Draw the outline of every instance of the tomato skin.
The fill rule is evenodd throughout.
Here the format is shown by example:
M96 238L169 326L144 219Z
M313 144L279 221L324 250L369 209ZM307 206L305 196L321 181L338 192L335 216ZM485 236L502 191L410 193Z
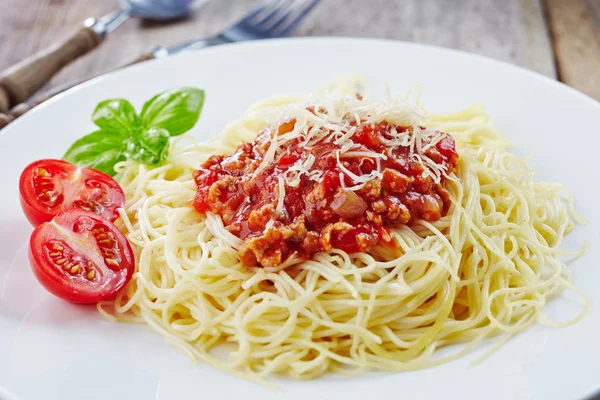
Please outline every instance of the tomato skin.
M47 214L37 211L36 208L32 207L29 203L24 197L22 193L20 196L20 202L23 212L30 223L35 227L44 222L49 221Z
M20 201L23 211L27 218L34 227L49 221L62 210L73 207L93 211L112 222L118 217L117 209L123 207L125 202L125 196L119 184L110 176L102 172L88 168L79 168L73 164L62 160L45 159L33 162L24 169L20 177L19 183Z
M131 280L135 267L135 259L131 246L125 237L113 223L92 212L78 209L69 209L60 213L50 222L43 223L34 230L30 238L29 251L30 264L37 279L49 292L58 297L73 303L90 304L111 298ZM66 264L81 268L75 273L70 273ZM99 240L108 238L108 245L101 245ZM110 266L107 253L115 263Z

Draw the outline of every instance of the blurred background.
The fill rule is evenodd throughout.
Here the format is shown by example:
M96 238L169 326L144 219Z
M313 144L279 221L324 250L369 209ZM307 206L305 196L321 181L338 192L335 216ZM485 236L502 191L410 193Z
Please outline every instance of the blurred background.
M595 98L600 100L600 0L322 0L291 34L291 36L346 36L387 38L443 46L480 54L521 66L562 81ZM110 35L100 47L73 63L57 75L45 89L83 80L116 68L130 61L142 52L156 45L170 45L188 39L204 37L218 32L240 18L260 2L251 0L213 0L204 2L187 18L166 23L148 22L137 19L130 20ZM87 17L99 17L119 8L118 0L3 0L0 15L0 71L76 31Z

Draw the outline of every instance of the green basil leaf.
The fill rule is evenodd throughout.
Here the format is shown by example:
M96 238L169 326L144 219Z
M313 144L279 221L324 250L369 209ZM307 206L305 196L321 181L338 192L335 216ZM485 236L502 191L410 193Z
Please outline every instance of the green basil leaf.
M93 121L100 129L80 139L72 145L62 158L80 166L96 169L115 176L114 164L129 159L151 166L159 165L165 161L168 155L170 137L181 134L193 127L199 118L203 106L205 94L203 90L192 88L181 88L167 91L154 97L145 104L139 118L132 105L125 99L110 99L99 103L92 116Z
M106 130L99 130L87 135L75 142L65 154L63 159L82 167L92 168L106 173L112 176L115 176L114 165L117 163L126 159L126 143L123 136L117 132Z
M204 90L192 88L179 88L177 89L172 89L155 96L144 104L140 117L142 126L144 130L151 128L161 128L167 130L171 136L179 135L191 129L196 123L200 115L203 106L205 95Z
M111 99L100 102L92 115L92 119L95 124L104 130L126 133L132 133L135 128L139 123L139 119L134 108L127 100L121 99Z
M134 136L128 144L127 151L127 157L134 160L147 165L154 166L162 164L168 156L170 135L167 130L160 128L151 128L148 130L140 133Z

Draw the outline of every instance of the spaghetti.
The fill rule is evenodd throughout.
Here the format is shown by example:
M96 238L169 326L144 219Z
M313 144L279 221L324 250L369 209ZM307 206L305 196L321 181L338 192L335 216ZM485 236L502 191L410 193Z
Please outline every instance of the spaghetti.
M552 323L542 314L545 304L565 288L572 288L569 269L558 257L569 254L579 256L585 252L568 253L559 247L565 235L581 220L574 211L571 198L562 185L535 182L524 160L509 152L511 145L498 131L482 108L475 105L458 113L421 117L416 107L397 97L373 103L381 119L398 118L411 126L424 126L453 134L460 159L454 173L449 175L447 186L451 202L446 214L434 222L419 220L392 228L391 234L398 247L376 246L368 252L347 253L335 248L298 263L288 262L272 268L248 267L241 262L238 251L243 241L225 229L221 216L208 212L203 216L189 205L197 190L192 174L212 154L231 154L240 142L251 142L259 131L273 123L273 113L288 118L297 109L309 104L332 108L331 99L343 99L356 93L356 85L337 85L306 100L283 98L263 102L209 143L196 143L192 137L181 137L173 142L169 158L163 166L151 169L128 160L117 167L127 201L118 223L136 251L137 269L131 281L114 301L99 303L100 312L119 321L145 322L195 360L203 360L224 369L260 378L278 372L302 379L316 378L329 370L352 375L368 369L413 370L446 362L466 354L486 338L505 335L498 343L538 322L553 325L573 324L588 312L589 303L578 317L563 323ZM212 350L227 342L235 346L225 360L216 356ZM454 353L437 356L436 349L462 343Z

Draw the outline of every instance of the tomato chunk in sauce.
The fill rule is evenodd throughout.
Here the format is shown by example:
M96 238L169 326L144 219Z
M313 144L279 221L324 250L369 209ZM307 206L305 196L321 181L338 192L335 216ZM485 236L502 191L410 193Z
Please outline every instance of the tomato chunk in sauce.
M392 245L389 228L401 224L408 224L417 219L436 221L446 213L450 205L449 193L446 188L447 176L457 167L458 157L453 138L448 134L435 131L419 138L419 154L413 136L425 128L398 127L387 122L374 123L360 122L351 124L355 128L350 138L346 138L346 148L332 140L309 140L304 134L275 147L274 155L269 149L278 138L295 129L295 120L289 120L273 131L266 129L251 143L242 143L233 154L212 156L193 174L198 190L192 205L200 213L211 212L220 215L227 230L244 241L240 249L240 259L245 265L271 267L280 265L291 257L296 261L304 260L321 251L329 251L335 248L350 252L367 252L379 243ZM406 145L400 145L393 139L404 135Z

